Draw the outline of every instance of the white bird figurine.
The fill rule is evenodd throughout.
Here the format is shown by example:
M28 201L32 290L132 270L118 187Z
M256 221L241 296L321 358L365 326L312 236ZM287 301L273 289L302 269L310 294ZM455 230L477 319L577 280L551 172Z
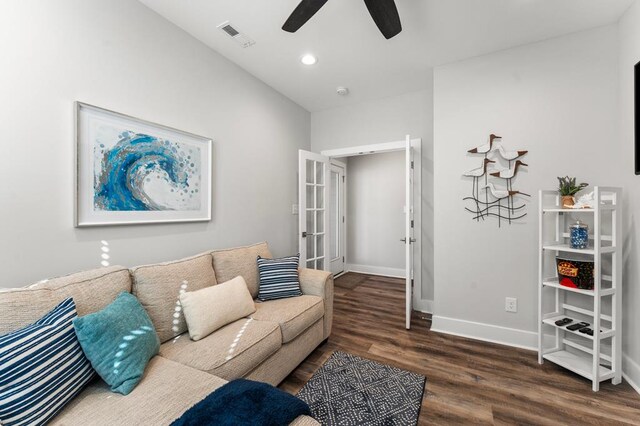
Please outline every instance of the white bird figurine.
M464 173L464 176L468 177L472 177L476 178L484 176L487 170L487 165L490 163L495 163L495 161L488 159L484 159L482 165L479 167L471 170Z
M518 159L512 169L507 169L500 171L492 173L489 175L493 176L506 179L510 179L514 177L517 173L519 167L522 166L527 166L529 165L525 163L519 160Z
M501 140L501 137L494 134L491 134L489 138L489 142L479 147L474 148L470 150L468 150L468 153L485 154L486 154L493 150L493 145L494 141L499 140L497 141Z
M503 159L510 161L514 160L528 153L528 151L506 151L501 144L498 148L500 154Z
M496 189L495 187L492 183L488 183L487 185L482 188L485 189L490 189L491 192L494 197L498 199L502 199L516 195L521 194L519 195L529 196L531 195L518 191L508 190L504 190Z

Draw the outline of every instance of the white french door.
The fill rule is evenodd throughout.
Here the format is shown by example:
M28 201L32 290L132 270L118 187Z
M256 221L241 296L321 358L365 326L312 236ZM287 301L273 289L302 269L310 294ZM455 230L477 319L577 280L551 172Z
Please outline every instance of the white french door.
M330 250L328 228L328 192L330 163L328 157L299 149L299 238L300 266L312 269L325 270L330 270L329 254Z
M346 245L346 216L345 212L346 196L346 164L336 160L332 160L330 168L330 188L329 192L330 196L329 211L330 261L330 270L335 275L339 274L345 271Z
M406 329L410 329L412 308L414 259L414 245L415 241L414 234L414 219L413 215L414 211L413 203L414 181L413 151L410 137L406 136L405 159L405 236L403 240L405 244L405 284L406 288L405 295L405 313Z
M299 244L301 259L301 267L331 271L337 273L346 268L344 257L346 246L346 225L339 219L346 214L340 212L340 200L333 186L339 187L339 171L331 166L330 157L300 150L299 155ZM411 140L409 135L405 141L383 144L383 152L405 150L405 230L403 239L405 254L405 327L410 330L414 296L417 308L421 310L420 267L420 246L416 245L415 228L420 229L420 201L419 192L414 198L414 191L420 188L420 139ZM353 147L353 154L344 150L334 150L336 155L341 157L360 154L364 151L374 151L369 146L366 150L359 147ZM342 208L346 210L346 189L343 183ZM418 288L414 289L414 282L418 282Z

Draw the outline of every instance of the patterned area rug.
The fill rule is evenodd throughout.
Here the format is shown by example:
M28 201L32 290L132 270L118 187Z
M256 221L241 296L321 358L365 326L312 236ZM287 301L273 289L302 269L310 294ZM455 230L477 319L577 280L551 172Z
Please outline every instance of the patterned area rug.
M325 425L416 425L422 401L426 380L424 376L391 366L382 364L346 353L337 351L332 355L299 392L297 396L309 405L314 418Z

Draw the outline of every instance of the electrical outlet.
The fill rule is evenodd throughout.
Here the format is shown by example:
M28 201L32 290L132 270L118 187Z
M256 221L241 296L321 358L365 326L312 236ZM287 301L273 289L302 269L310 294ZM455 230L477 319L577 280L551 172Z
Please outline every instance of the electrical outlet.
M292 204L292 215L298 215L299 213L299 208L298 204Z
M505 299L505 310L508 312L517 312L517 298L514 298L508 297L506 298Z

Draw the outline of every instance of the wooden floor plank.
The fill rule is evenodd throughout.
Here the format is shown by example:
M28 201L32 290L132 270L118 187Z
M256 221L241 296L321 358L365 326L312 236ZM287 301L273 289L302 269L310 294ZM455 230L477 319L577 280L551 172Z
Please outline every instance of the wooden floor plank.
M368 275L350 273L336 279L333 331L329 341L315 350L279 387L296 394L334 351L339 350L425 375L427 383L419 420L420 425L478 424L483 425L578 425L640 425L640 396L626 383L615 386L608 382L602 383L600 392L592 393L590 382L549 362L539 366L535 352L438 333L430 331L430 316L414 311L411 330L404 329L404 280Z

